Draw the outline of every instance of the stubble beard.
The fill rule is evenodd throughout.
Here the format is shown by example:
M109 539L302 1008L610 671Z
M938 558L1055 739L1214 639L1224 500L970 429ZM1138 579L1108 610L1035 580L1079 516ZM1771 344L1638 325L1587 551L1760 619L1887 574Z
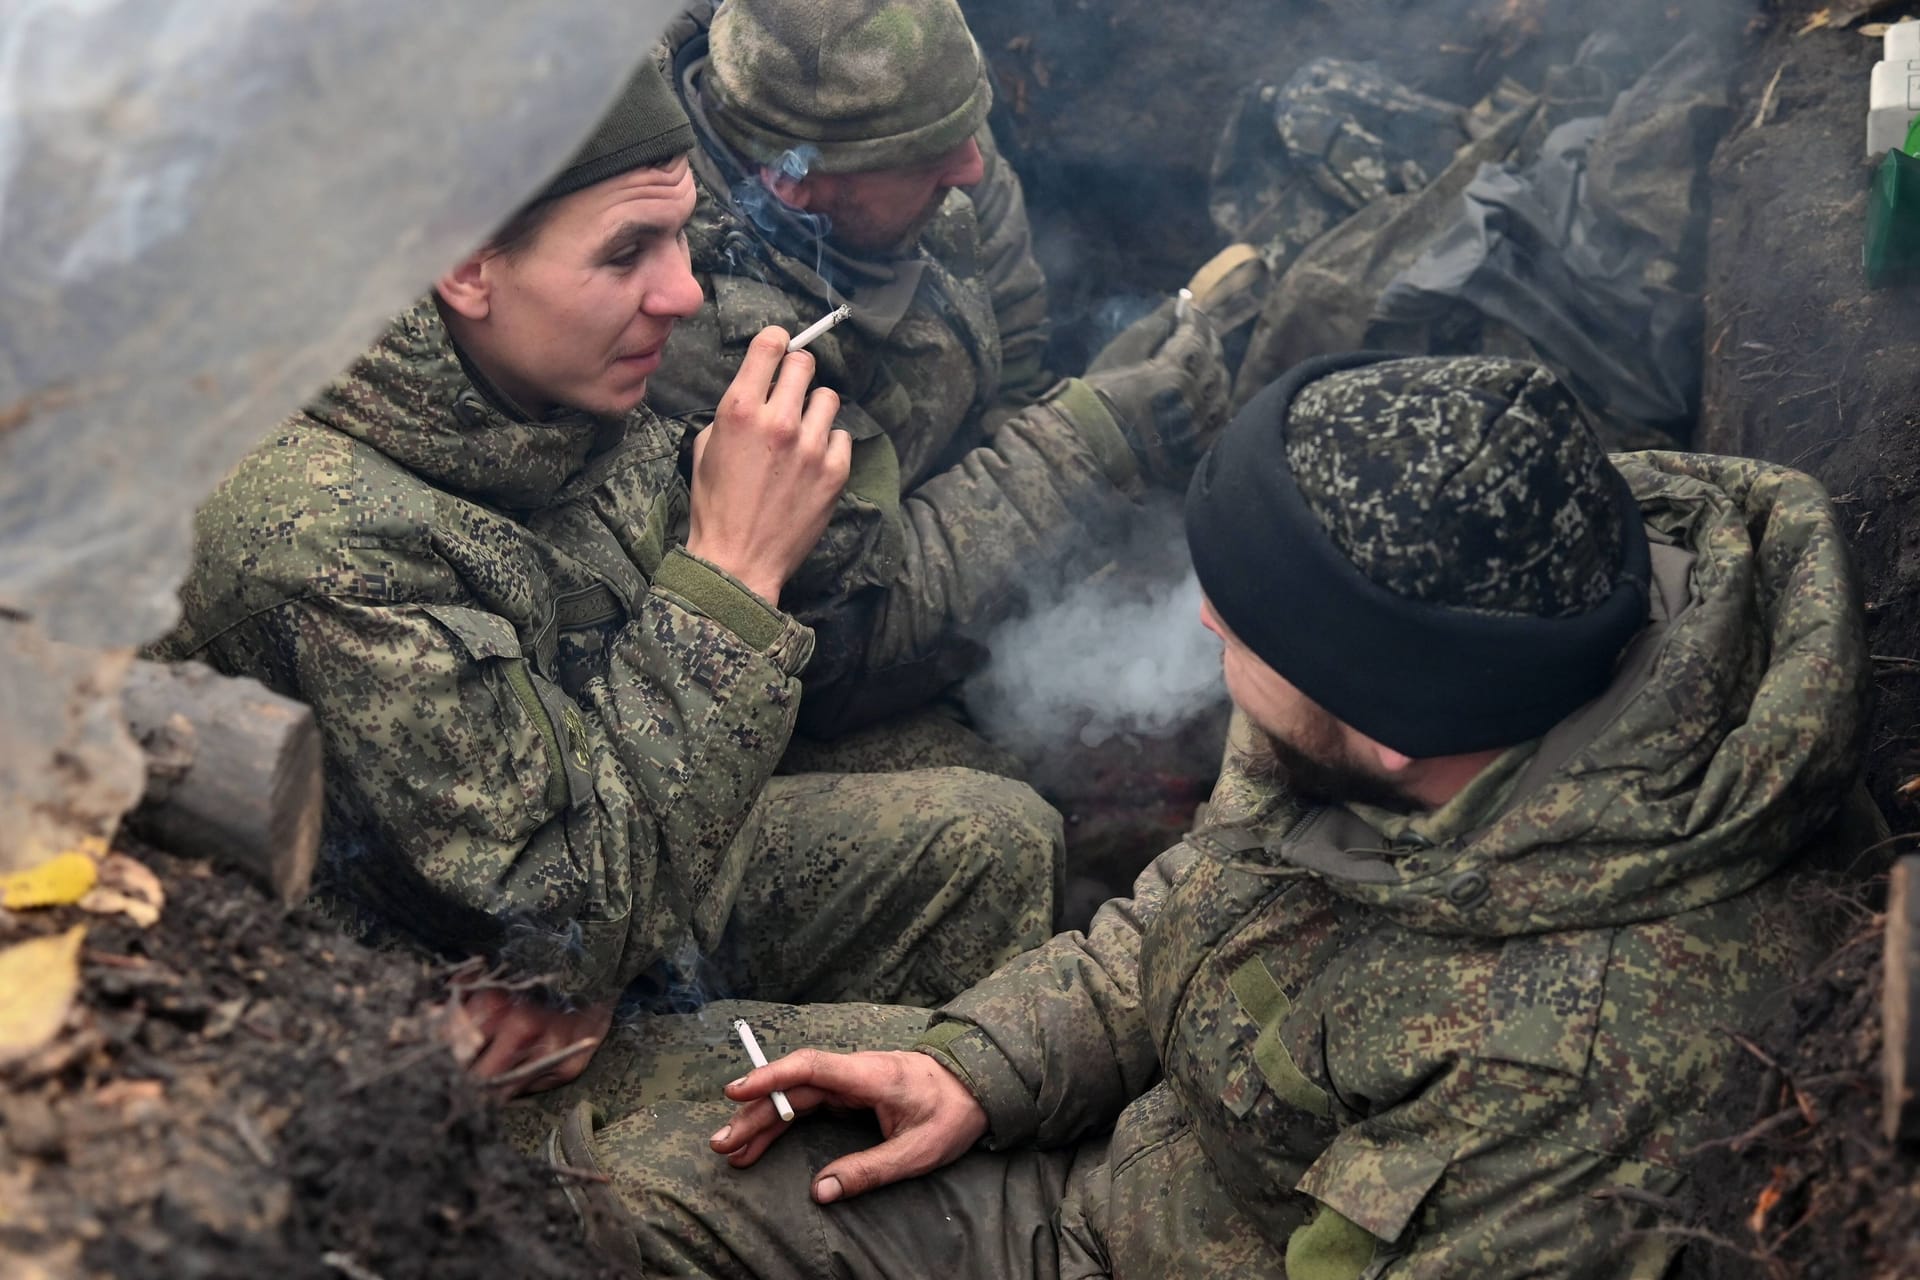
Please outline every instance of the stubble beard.
M1317 718L1301 734L1299 743L1290 742L1256 725L1246 767L1251 776L1277 785L1296 798L1310 804L1344 805L1363 804L1398 813L1409 813L1423 807L1389 781L1363 769L1346 754L1336 723Z

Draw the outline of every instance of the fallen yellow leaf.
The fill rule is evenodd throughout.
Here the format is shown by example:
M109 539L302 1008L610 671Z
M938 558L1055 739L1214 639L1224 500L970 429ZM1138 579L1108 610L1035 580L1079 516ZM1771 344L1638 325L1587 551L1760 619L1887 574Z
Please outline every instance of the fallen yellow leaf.
M27 870L0 876L0 905L14 910L76 903L93 888L98 878L98 866L93 856L81 851L68 851Z
M124 854L111 852L99 866L99 883L79 900L78 904L82 909L98 914L123 913L143 928L148 928L158 921L165 902L165 893L156 875L142 863Z
M59 1031L79 988L79 954L87 927L76 925L63 933L29 940L0 951L0 1067L36 1053Z

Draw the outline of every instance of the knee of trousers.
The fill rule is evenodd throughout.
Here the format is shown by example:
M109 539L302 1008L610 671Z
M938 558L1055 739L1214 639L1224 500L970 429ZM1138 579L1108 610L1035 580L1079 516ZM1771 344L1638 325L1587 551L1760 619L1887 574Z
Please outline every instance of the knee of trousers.
M979 867L994 877L1051 895L1066 863L1066 826L1057 809L1024 783L971 770L953 770L963 781L957 785L951 814L934 842L952 864Z
M1059 895L1064 873L1064 825L1061 815L1026 784L970 770L956 770L950 815L934 838L933 847L940 861L1005 905L1026 904L1030 912L1042 921L1042 934L1027 945L1037 945L1051 929L1051 913Z

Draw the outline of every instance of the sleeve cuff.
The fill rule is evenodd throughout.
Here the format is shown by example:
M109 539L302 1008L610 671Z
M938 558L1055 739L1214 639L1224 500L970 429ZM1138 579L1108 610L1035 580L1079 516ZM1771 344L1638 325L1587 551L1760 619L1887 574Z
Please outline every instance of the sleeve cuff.
M1090 384L1078 378L1063 380L1046 401L1074 426L1115 485L1124 487L1134 482L1139 474L1139 465L1134 452L1104 399Z
M728 572L685 551L684 547L671 547L653 576L652 588L673 598L677 603L726 627L753 649L769 657L786 675L796 676L812 656L813 636L811 630L768 604Z
M934 1058L963 1082L988 1115L989 1133L984 1145L993 1150L1006 1150L1032 1141L1038 1131L1038 1113L1029 1092L1007 1058L995 1046L984 1031L970 1023L941 1019L937 1013L935 1022L912 1047Z

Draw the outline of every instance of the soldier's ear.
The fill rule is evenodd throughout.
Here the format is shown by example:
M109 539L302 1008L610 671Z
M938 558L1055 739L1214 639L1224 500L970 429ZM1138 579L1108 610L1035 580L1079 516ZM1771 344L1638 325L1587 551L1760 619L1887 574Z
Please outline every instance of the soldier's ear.
M487 267L490 254L476 253L461 262L436 281L436 291L445 306L465 319L478 322L487 318L491 308L491 283Z

